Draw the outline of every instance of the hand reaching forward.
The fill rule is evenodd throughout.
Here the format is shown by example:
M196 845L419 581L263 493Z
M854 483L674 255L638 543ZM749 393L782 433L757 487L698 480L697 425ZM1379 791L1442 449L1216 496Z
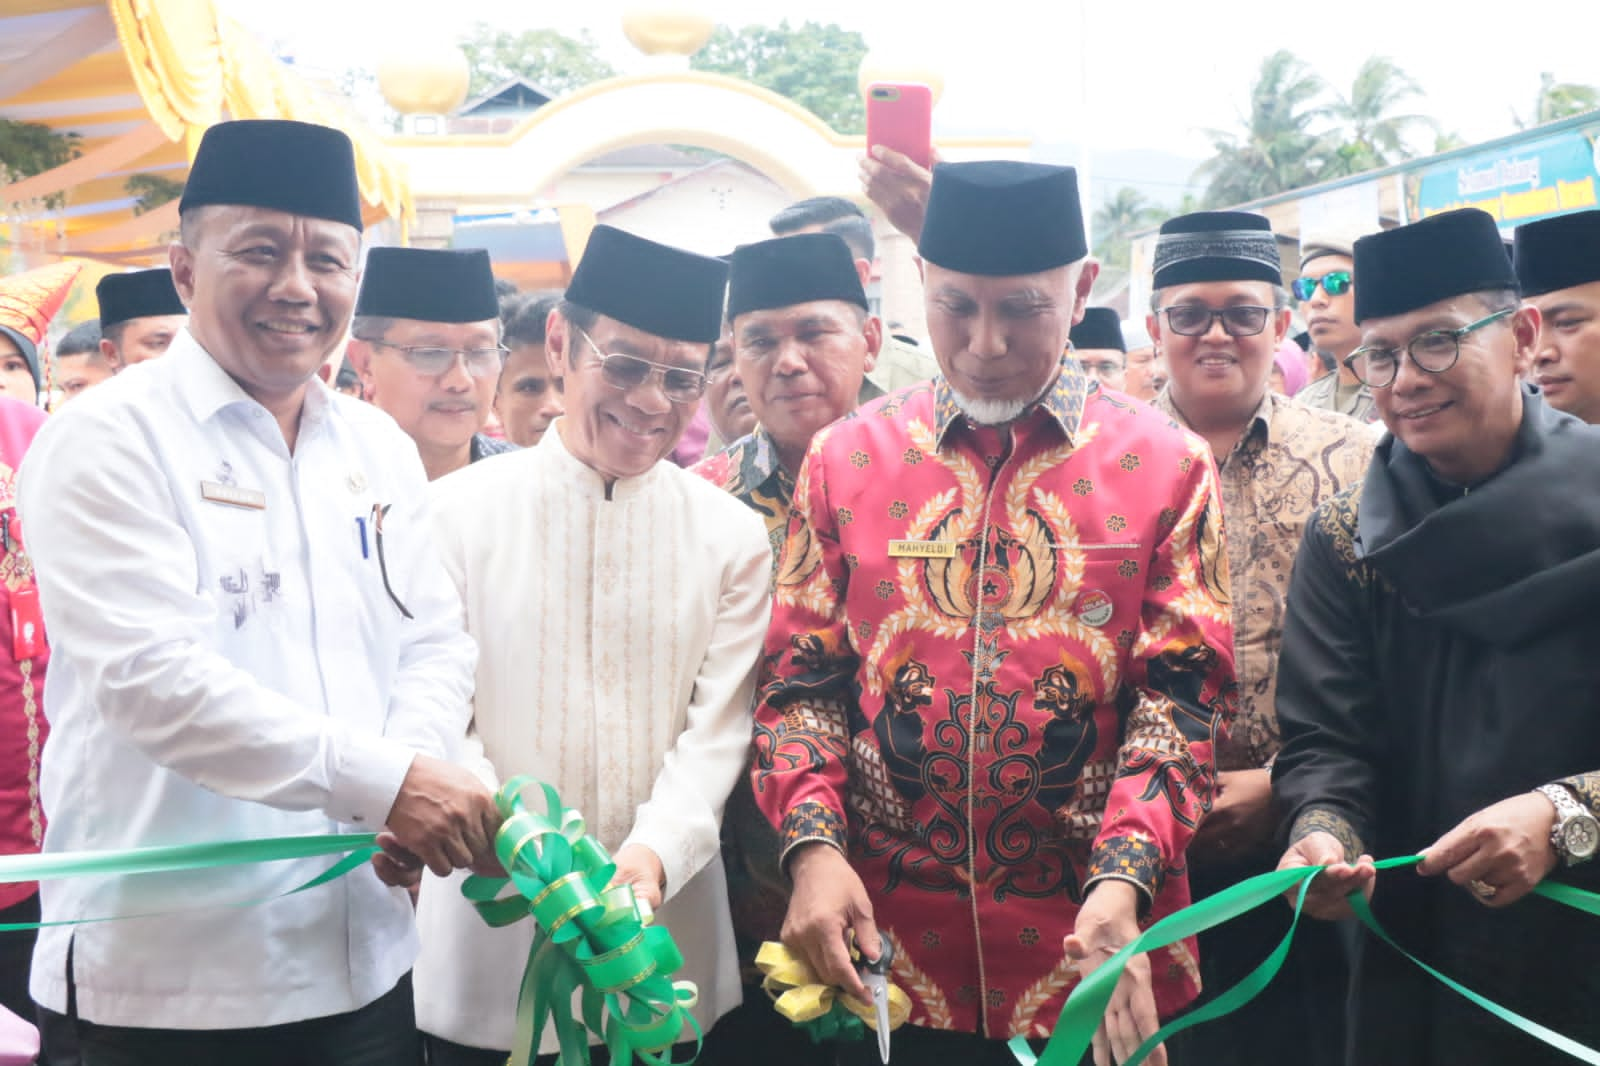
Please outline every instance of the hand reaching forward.
M1138 888L1124 881L1108 880L1096 884L1080 909L1073 932L1064 940L1066 955L1079 962L1079 974L1085 978L1140 934L1137 918ZM1136 1049L1161 1028L1153 994L1151 969L1147 953L1132 956L1120 977L1092 1043L1094 1066L1108 1066L1128 1060ZM1167 1066L1166 1046L1160 1045L1144 1061L1152 1066Z

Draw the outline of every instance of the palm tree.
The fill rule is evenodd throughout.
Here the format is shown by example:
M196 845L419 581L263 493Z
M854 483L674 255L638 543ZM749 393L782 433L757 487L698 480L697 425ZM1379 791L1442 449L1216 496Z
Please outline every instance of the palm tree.
M1520 130L1600 108L1600 88L1591 85L1569 82L1556 82L1553 73L1543 71L1540 76L1540 86L1531 119L1527 120L1513 114L1514 121Z
M1151 202L1135 188L1123 186L1095 212L1091 228L1097 237L1095 251L1096 257L1103 265L1124 268L1129 267L1131 254L1130 239L1132 234L1155 225L1168 217L1168 212Z
M1414 154L1408 142L1415 130L1439 136L1439 127L1433 119L1419 114L1397 114L1391 113L1406 101L1423 94L1416 82L1387 57L1373 56L1365 61L1357 73L1349 97L1339 94L1324 113L1341 127L1338 134L1330 137L1327 165L1319 176L1323 180L1345 173L1356 173L1396 163Z
M1205 200L1208 205L1219 206L1256 199L1311 183L1320 168L1318 156L1324 144L1310 128L1324 113L1312 103L1325 90L1324 82L1288 50L1280 50L1265 58L1250 96L1250 111L1243 133L1207 130L1217 154L1196 170L1196 178L1207 182Z

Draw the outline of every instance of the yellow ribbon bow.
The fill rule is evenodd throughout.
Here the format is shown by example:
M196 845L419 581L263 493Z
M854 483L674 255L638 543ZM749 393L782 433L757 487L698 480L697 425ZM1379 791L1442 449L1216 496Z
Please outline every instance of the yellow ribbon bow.
M784 1017L810 1034L815 1042L831 1039L859 1039L864 1036L864 1026L876 1030L876 1011L871 1004L863 1003L836 986L823 984L807 962L780 943L764 942L757 953L756 964L763 974L762 989L773 999L775 1009ZM910 997L896 984L889 984L889 1015L891 1031L905 1023L911 1011Z

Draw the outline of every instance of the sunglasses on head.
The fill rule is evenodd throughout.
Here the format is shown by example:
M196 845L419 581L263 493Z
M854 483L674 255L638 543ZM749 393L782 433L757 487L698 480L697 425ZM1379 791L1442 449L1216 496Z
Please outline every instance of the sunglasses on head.
M1303 276L1292 283L1292 290L1298 300L1305 301L1311 299L1320 283L1324 291L1331 297L1336 297L1348 291L1352 282L1352 273L1347 270L1329 271L1320 277Z

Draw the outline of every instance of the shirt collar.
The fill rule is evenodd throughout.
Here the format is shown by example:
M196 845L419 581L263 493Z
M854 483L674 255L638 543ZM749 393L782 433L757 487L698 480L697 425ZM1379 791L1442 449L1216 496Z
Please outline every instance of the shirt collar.
M759 487L776 475L781 481L787 476L780 462L776 443L763 427L757 426L751 433L739 439L731 446L733 471L738 482L746 489Z
M566 447L559 430L565 415L553 421L539 442L528 450L554 461L562 470L570 483L578 488L583 496L604 500L623 501L644 492L659 474L662 466L671 464L669 459L659 460L641 475L616 479L608 493L604 477L573 455Z
M1237 452L1249 441L1259 438L1264 444L1270 441L1271 422L1284 403L1284 399L1269 388L1249 420L1245 431L1233 451ZM1193 429L1174 402L1169 385L1160 392L1152 403L1158 409L1186 428Z
M198 424L206 422L222 410L236 406L266 410L237 383L185 327L177 333L162 360L175 376L177 392ZM331 390L315 375L308 384L302 415L302 428L319 422L330 405L329 394Z
M1025 408L1019 419L1035 411L1041 411L1057 424L1070 444L1078 431L1091 381L1076 359L1063 356L1055 380L1037 400ZM964 417L951 388L941 372L934 384L935 418L935 435L941 446L950 427L960 423Z

